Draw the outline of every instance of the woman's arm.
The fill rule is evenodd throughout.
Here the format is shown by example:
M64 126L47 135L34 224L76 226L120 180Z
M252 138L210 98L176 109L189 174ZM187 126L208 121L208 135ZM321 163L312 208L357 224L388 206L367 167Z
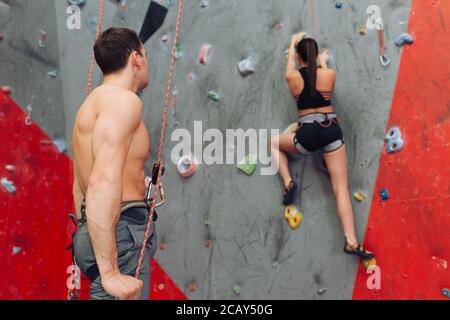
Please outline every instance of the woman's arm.
M320 54L318 58L319 60L320 65L322 69L328 69L329 54L329 50L327 49L325 49L322 54Z
M298 70L297 72L295 60L296 54L296 47L301 40L306 36L306 32L302 32L300 33L292 36L290 45L288 53L288 57L287 61L286 70L285 76L288 81L292 79L293 77L297 76Z

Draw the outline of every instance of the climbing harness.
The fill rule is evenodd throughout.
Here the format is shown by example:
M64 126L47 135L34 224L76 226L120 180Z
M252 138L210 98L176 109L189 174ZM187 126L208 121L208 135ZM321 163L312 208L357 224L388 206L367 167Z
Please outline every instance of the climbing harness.
M384 27L382 19L380 18L377 22L377 29L379 34L380 52L380 62L382 66L386 68L387 67L390 65L390 59L386 56L385 52L384 41Z

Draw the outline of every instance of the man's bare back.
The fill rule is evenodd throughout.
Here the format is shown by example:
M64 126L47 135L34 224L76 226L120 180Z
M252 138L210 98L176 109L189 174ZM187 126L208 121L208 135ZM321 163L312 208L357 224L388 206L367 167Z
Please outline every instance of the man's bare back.
M94 164L94 155L96 136L94 135L97 122L100 113L104 114L108 112L108 108L111 107L110 102L120 94L129 95L132 93L113 85L102 85L94 90L82 105L76 117L72 136L73 158L75 181L78 185L81 195L85 198ZM122 201L142 200L145 196L145 180L144 163L148 159L150 143L147 129L142 121L132 136L123 173L123 186ZM110 130L115 131L114 123L111 123ZM78 218L80 218L78 210L79 203L77 203L77 212Z

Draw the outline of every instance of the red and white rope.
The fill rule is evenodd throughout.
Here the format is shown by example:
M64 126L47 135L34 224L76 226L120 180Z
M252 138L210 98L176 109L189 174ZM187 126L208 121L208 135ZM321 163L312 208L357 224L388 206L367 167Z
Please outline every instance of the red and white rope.
M105 0L99 0L99 10L97 27L96 38L97 40L100 35L102 31L103 27L103 21L105 5ZM89 96L91 92L92 88L93 74L94 70L95 60L94 52L92 52L90 65L89 72L87 87L86 92L86 96Z
M156 185L160 185L161 170L163 169L162 156L164 145L170 99L173 77L173 73L175 61L176 51L180 30L183 10L183 0L179 0L178 14L176 24L175 34L171 54L169 73L169 79L167 83L167 88L163 113L161 131L156 164L159 164L159 171L157 177ZM135 278L138 279L140 275L140 271L142 267L147 242L150 234L153 217L155 210L155 206L157 199L157 192L154 191L151 202L147 225L142 245L139 259L136 271Z

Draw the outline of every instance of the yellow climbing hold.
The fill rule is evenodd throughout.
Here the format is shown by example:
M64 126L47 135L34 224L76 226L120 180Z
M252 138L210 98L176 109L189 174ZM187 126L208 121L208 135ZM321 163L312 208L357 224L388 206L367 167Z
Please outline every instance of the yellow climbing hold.
M293 230L297 229L300 225L302 220L302 216L295 206L291 205L286 207L284 213L284 217L289 225Z
M366 198L366 197L363 193L359 192L355 192L354 194L354 198L358 201L361 202L365 200Z
M372 266L376 266L377 265L376 263L376 259L374 258L371 259L363 260L363 265L365 269L367 269Z
M298 123L294 123L290 125L284 132L284 134L292 133L296 133L299 126L299 124Z
M362 35L366 35L367 31L366 25L365 24L361 24L359 30L359 34Z

